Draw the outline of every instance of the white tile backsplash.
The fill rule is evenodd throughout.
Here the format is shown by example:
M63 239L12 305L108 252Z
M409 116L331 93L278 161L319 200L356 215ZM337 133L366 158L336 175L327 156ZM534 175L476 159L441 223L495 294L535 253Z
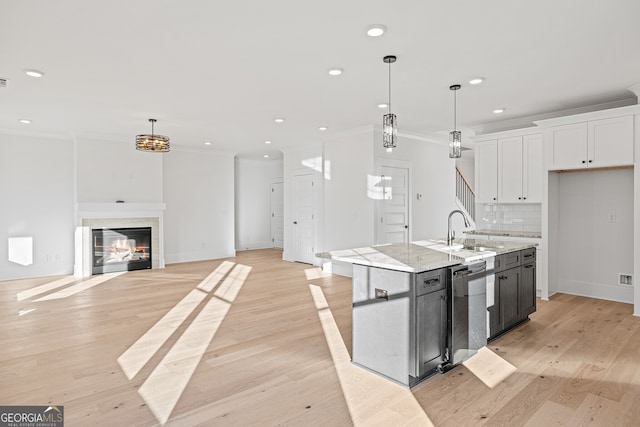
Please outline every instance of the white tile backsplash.
M541 232L541 204L478 204L476 207L476 225L477 229L483 229L505 231L514 231Z

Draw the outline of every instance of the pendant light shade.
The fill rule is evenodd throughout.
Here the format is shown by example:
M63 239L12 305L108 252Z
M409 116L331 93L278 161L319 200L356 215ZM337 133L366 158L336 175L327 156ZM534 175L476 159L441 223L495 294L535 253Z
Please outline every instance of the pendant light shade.
M151 134L141 134L136 136L136 149L140 151L151 152L170 152L170 138L166 136L154 134L154 125L157 120L155 119L148 119L152 126L152 130Z
M391 114L391 64L396 62L396 56L391 55L383 57L383 61L389 65L389 99L388 104L389 112L383 116L383 146L390 152L397 144L397 120L395 114Z
M461 141L462 137L461 132L457 130L457 125L456 121L457 117L456 104L456 93L462 86L458 84L450 85L449 89L453 91L454 95L454 130L450 132L449 139L449 158L461 158Z

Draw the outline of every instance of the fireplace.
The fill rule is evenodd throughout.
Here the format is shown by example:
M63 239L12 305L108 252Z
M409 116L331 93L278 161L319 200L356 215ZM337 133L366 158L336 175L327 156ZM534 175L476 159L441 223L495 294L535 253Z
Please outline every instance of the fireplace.
M130 228L96 228L92 229L93 260L92 271L93 274L99 274L120 271L127 271L152 268L152 227L132 227Z

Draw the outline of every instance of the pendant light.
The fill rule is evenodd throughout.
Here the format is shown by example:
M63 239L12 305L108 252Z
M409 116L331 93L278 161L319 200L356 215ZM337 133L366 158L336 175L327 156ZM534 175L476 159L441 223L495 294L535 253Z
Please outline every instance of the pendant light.
M170 152L170 138L166 136L154 134L154 125L157 120L155 119L148 119L152 126L152 130L151 134L141 134L136 136L136 149L140 151L151 152Z
M450 132L449 143L449 158L461 158L461 131L457 131L456 114L457 114L456 107L456 93L462 86L458 84L454 84L448 88L453 91L454 95L454 130Z
M397 123L395 114L391 114L391 64L396 62L396 56L388 55L383 58L383 61L389 65L389 101L388 103L389 113L383 116L383 146L390 152L396 147L397 137Z

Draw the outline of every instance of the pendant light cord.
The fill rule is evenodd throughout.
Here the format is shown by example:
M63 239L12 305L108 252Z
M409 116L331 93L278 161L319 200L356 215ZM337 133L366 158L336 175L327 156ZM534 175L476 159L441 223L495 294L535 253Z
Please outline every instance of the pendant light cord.
M388 72L389 78L389 114L391 114L391 64L390 60L388 64L389 68Z
M454 90L454 131L458 130L457 129L456 118L457 120L457 102L456 104L457 96L457 90Z

